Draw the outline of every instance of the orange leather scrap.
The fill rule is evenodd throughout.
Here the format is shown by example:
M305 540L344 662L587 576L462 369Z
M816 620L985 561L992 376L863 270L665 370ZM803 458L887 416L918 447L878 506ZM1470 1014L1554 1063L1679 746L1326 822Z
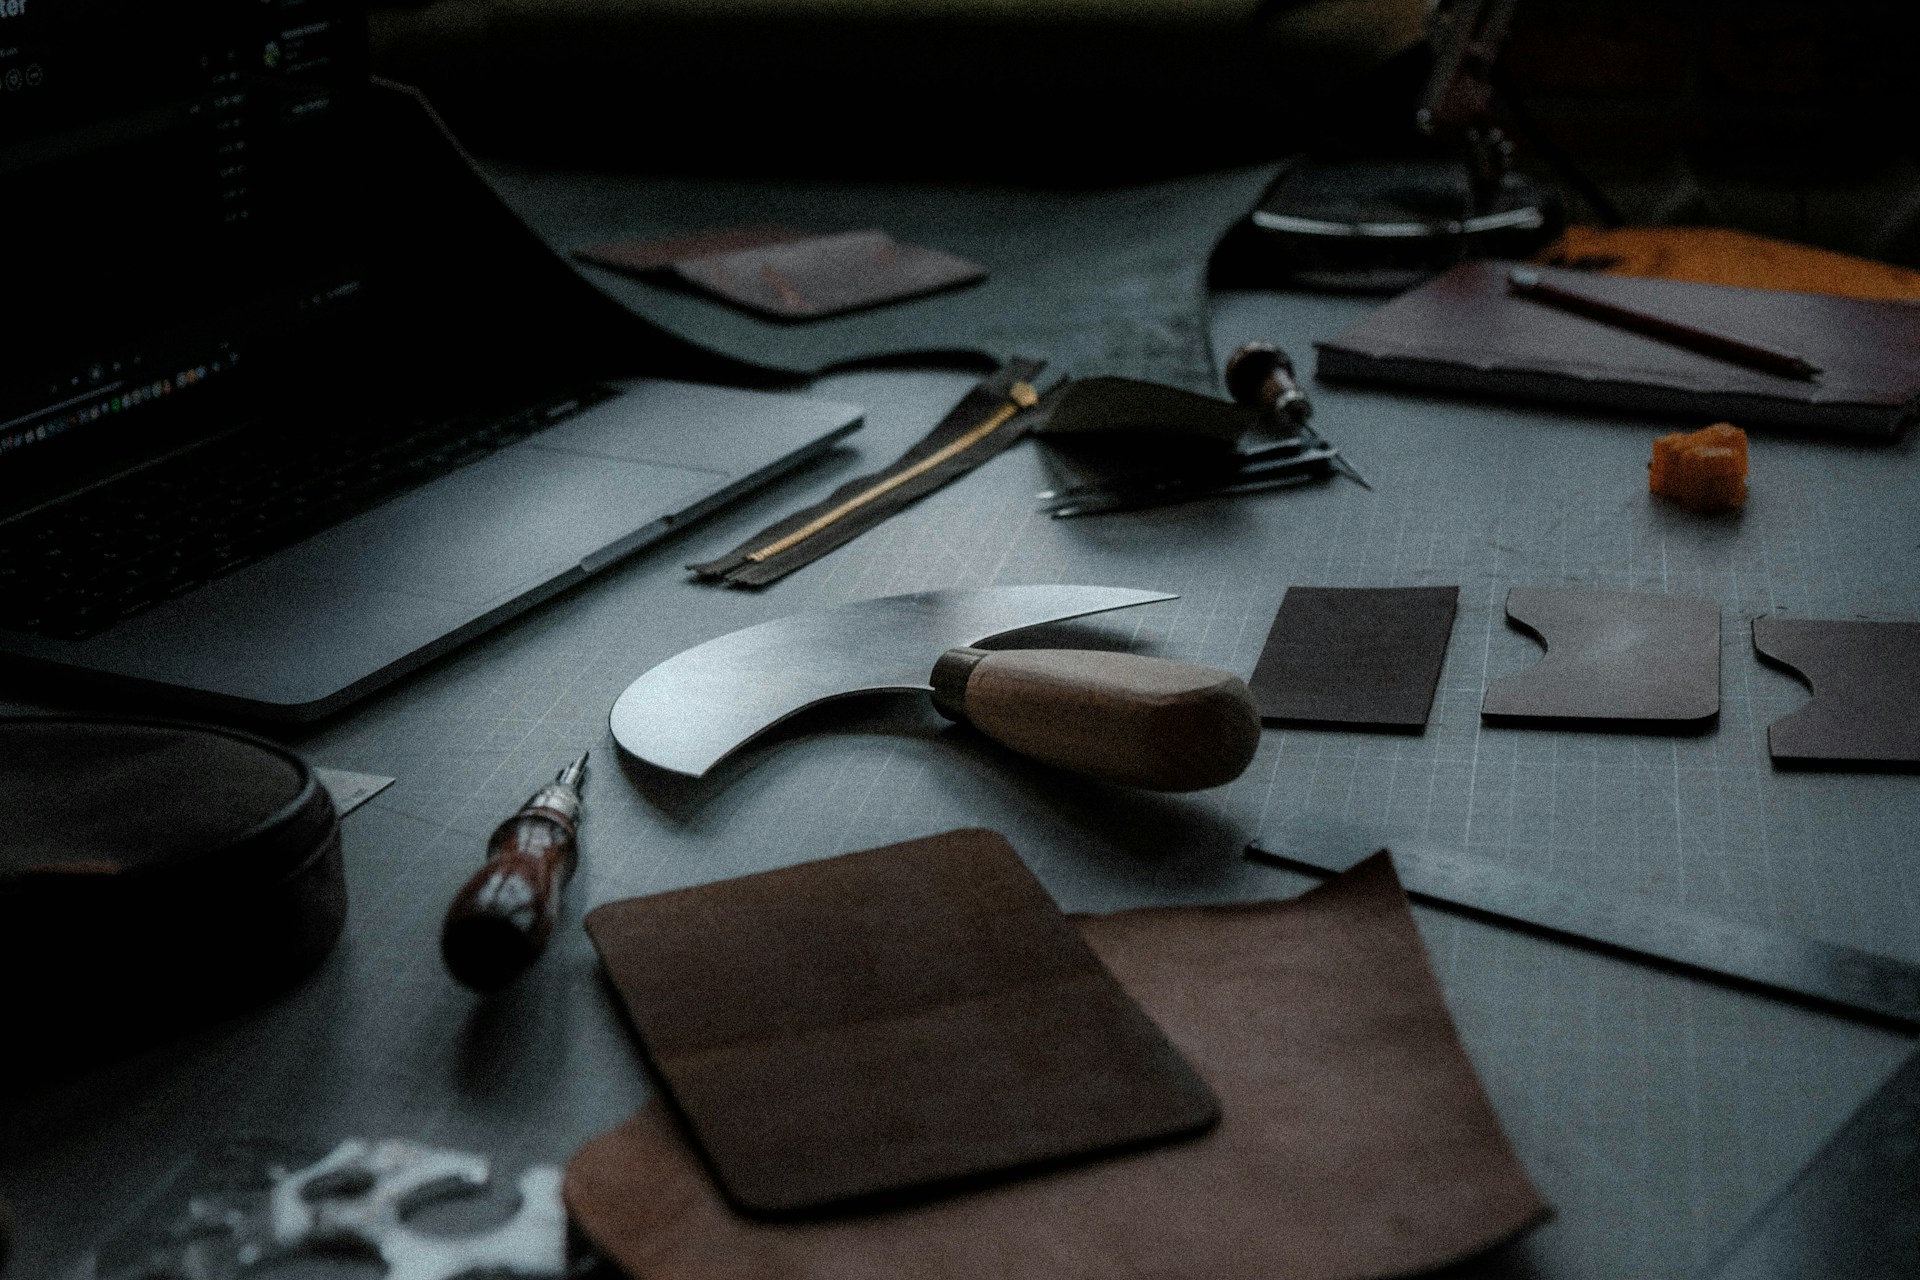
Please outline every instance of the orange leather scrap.
M1671 434L1655 439L1649 471L1649 492L1671 499L1683 507L1700 514L1719 514L1745 505L1748 464L1746 432L1727 423L1718 423L1694 432Z

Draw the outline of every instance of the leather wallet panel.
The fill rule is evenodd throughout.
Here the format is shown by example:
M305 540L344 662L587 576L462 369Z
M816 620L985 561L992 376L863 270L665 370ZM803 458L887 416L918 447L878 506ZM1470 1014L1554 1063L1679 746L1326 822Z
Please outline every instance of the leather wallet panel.
M1075 1158L1197 1131L1219 1116L1213 1094L1105 969L1006 842L989 831L960 831L720 883L601 906L586 925L641 1038L727 1199L749 1213L780 1214Z

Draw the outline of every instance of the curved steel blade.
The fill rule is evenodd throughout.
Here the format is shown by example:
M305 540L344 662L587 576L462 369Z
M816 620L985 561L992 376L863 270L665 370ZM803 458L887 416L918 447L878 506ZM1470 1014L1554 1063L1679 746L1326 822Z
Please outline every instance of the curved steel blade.
M878 598L791 616L724 635L661 662L633 682L614 704L609 723L615 740L628 753L659 768L697 777L760 733L805 709L833 699L866 692L930 690L930 671L940 655L952 647L978 644L1004 632L1177 597L1165 593L1118 588L1065 585L1023 585L974 590L948 590Z

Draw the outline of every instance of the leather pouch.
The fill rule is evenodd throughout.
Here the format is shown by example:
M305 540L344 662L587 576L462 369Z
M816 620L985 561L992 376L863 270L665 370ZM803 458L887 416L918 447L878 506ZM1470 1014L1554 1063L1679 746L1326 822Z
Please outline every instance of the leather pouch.
M37 1068L60 1068L263 995L310 970L331 949L344 923L346 900L337 812L313 772L299 757L273 744L228 730L179 723L46 718L0 720L0 811L9 816L0 841L0 962L8 973L33 976L16 984L8 1016L30 1031ZM0 1071L25 1069L27 1062L14 1060Z
M1077 379L1065 389L1045 419L1030 430L1045 446L1046 465L1060 488L1120 484L1178 474L1205 474L1232 467L1241 440L1254 432L1261 418L1257 409L1138 379L1107 376Z
M1101 964L1003 838L970 829L595 909L585 923L621 999L722 1192L739 1210L780 1216L906 1191L952 1185L1196 1132L1219 1118L1214 1095Z

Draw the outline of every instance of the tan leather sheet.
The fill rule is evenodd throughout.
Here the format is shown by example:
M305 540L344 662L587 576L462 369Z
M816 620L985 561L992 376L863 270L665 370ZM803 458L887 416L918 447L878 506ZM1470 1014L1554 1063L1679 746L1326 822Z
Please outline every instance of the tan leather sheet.
M1396 1276L1422 1271L1477 1253L1545 1219L1549 1211L1517 1163L1458 1040L1388 859L1381 854L1297 900L1253 905L1148 909L1075 920L1088 944L1215 1090L1224 1108L1222 1123L1202 1137L889 1212L806 1223L755 1222L729 1211L660 1103L581 1149L568 1168L564 1192L572 1215L594 1244L637 1280L1218 1280Z

